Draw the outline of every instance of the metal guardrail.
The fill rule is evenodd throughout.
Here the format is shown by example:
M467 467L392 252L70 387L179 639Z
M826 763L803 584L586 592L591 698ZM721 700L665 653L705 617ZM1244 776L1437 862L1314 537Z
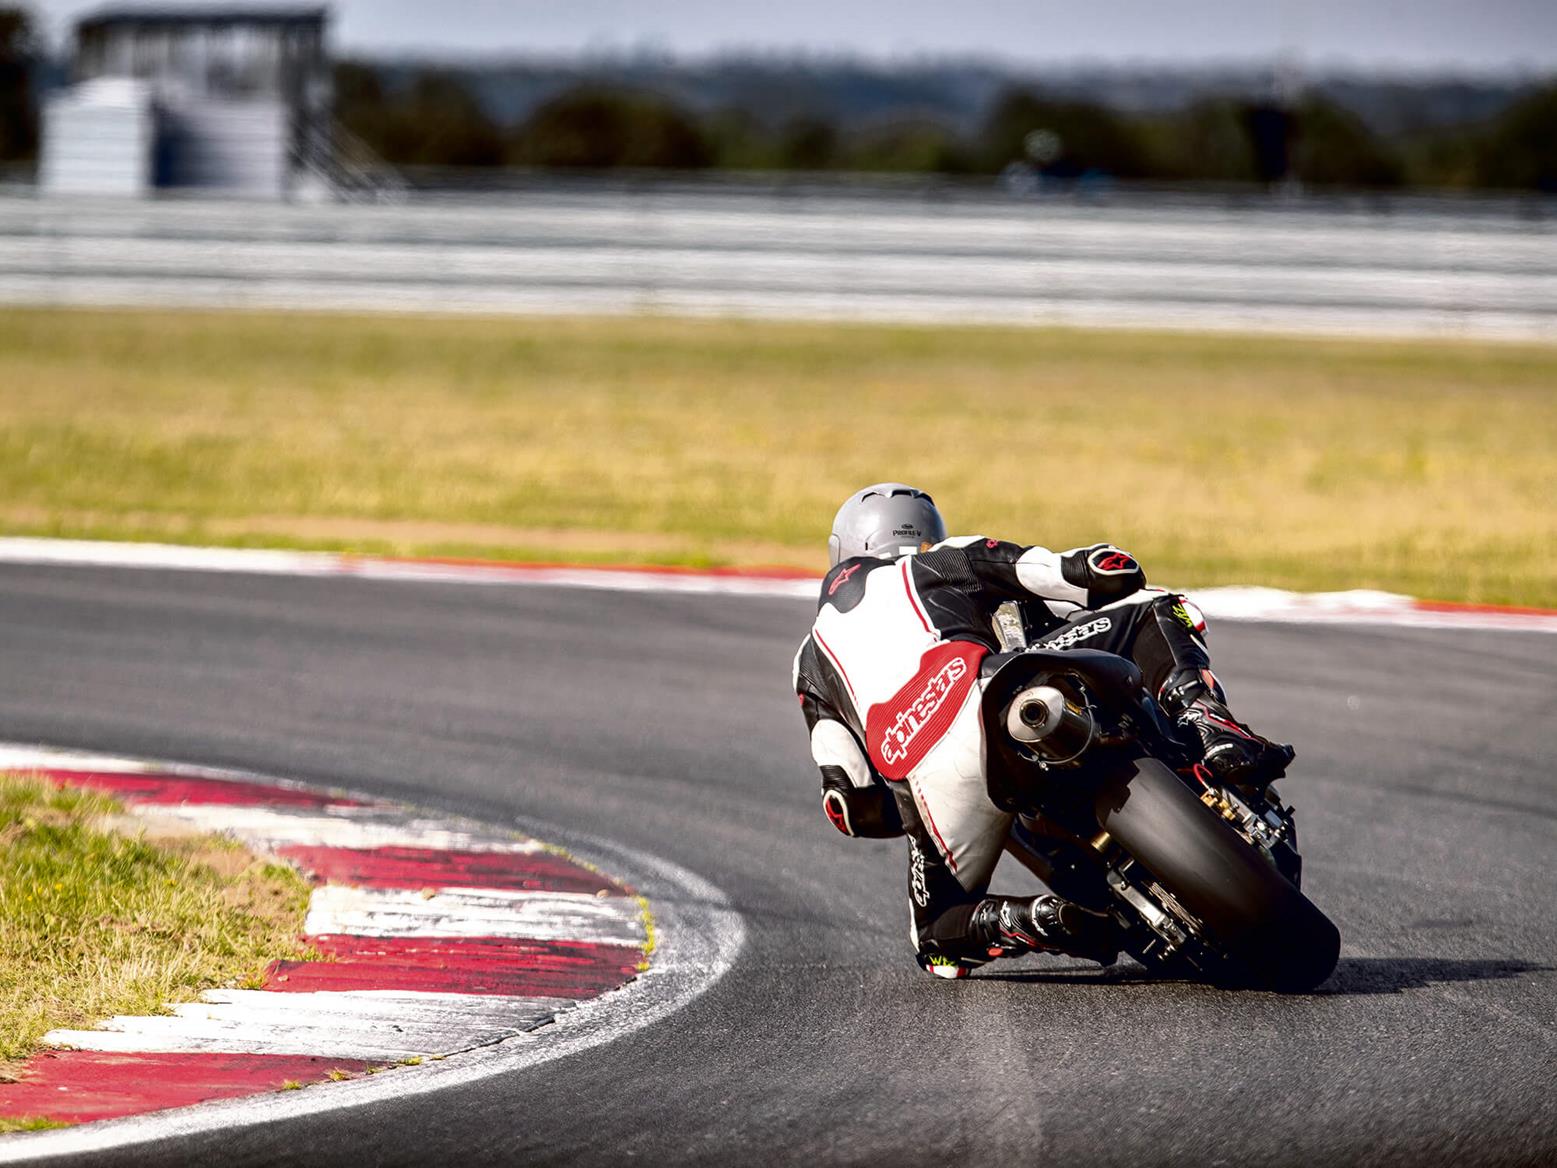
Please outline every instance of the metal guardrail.
M0 302L522 313L649 311L770 317L1305 331L1557 339L1557 218L1508 205L1429 204L1382 214L1370 204L1288 204L1123 199L1101 202L844 194L571 185L474 198L407 196L401 203L291 205L162 199L150 202L0 198Z

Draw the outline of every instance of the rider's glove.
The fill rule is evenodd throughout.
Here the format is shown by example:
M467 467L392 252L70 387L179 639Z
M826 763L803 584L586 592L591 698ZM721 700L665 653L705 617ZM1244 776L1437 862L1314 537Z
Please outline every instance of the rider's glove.
M879 780L866 787L855 786L841 767L823 766L822 771L822 805L827 818L840 832L851 837L892 838L905 834L901 818L892 792Z
M1133 556L1111 544L1099 544L1065 553L1062 559L1062 574L1068 583L1087 590L1087 608L1096 608L1138 591L1146 582L1144 572Z

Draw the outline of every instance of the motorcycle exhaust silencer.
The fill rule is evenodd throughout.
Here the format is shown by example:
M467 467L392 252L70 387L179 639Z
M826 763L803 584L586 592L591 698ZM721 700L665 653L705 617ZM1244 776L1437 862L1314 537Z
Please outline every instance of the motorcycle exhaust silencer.
M1067 762L1079 757L1091 743L1095 733L1095 723L1088 708L1075 706L1061 690L1051 685L1039 684L1019 692L1008 707L1006 718L1007 731L1015 741L1034 748L1037 753L1052 762Z

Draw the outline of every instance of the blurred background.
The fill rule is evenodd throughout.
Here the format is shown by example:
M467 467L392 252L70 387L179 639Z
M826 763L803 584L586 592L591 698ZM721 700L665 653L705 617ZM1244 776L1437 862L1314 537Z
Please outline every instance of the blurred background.
M799 0L776 9L724 4L417 2L123 4L0 1L0 455L0 519L10 532L341 546L371 550L813 565L833 501L864 481L934 475L966 525L1023 529L1042 505L1045 542L1132 539L1184 582L1364 583L1462 599L1557 602L1549 489L1557 290L1557 6L1523 0L1236 3L1060 5ZM1094 480L1099 442L1129 449L1129 474L1108 490ZM954 434L1007 458L938 455Z
M1557 174L1557 9L1524 0L1277 4L1252 14L1228 0L1158 8L1125 0L1080 13L993 1L950 13L928 3L795 3L774 14L697 2L645 7L609 0L558 7L456 0L435 10L415 3L0 5L0 189L33 202L0 204L0 224L18 243L0 269L0 297L11 300L503 311L672 311L890 320L1438 332L1542 339L1553 334L1551 208ZM255 202L242 216L179 210L176 232L144 204L215 196ZM278 214L280 205L408 207L406 215ZM108 198L77 250L79 206L58 212L54 199ZM199 239L224 246L224 263L199 265L189 253Z
M1065 12L1065 6L989 2L956 9L924 2L794 3L774 11L699 2L646 6L611 0L557 6L458 0L439 5L360 0L324 5L48 2L0 5L0 57L4 71L0 158L24 181L42 158L44 180L82 186L66 161L88 105L157 103L152 187L238 181L183 165L195 143L170 141L191 105L282 103L292 121L290 169L331 173L331 147L393 168L414 187L470 188L518 180L523 172L643 170L915 177L920 181L999 177L1018 189L1123 183L1287 191L1557 191L1557 11L1533 0L1270 4L1255 12L1228 0L1165 7L1127 0Z

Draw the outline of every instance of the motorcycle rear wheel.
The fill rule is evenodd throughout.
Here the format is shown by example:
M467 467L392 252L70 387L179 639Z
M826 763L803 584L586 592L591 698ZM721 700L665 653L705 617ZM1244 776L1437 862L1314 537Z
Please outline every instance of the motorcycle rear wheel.
M1289 992L1312 990L1330 976L1338 962L1340 937L1336 925L1226 823L1202 803L1177 775L1157 759L1141 756L1101 789L1095 804L1099 822L1117 844L1138 861L1201 925L1211 946L1230 960L1229 976L1218 980Z

